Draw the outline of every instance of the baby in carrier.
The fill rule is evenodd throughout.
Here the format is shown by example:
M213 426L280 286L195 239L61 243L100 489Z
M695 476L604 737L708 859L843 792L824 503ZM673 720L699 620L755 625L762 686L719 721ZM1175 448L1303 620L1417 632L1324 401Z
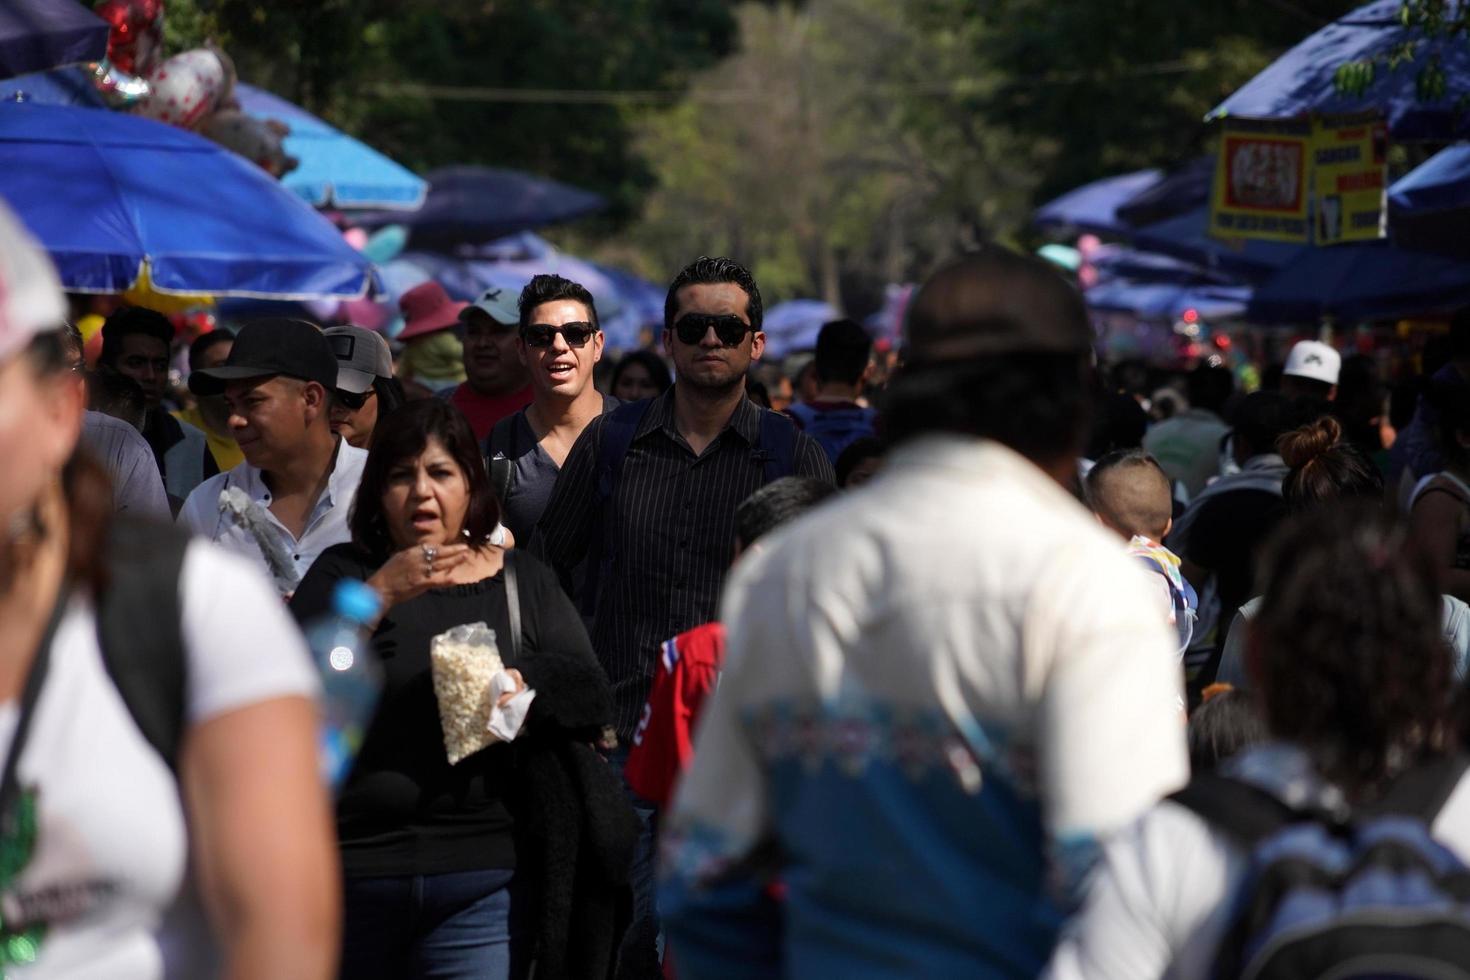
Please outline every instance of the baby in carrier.
M1099 460L1086 476L1087 502L1100 522L1126 539L1128 553L1158 576L1161 612L1177 633L1179 656L1183 656L1192 636L1198 601L1195 591L1180 573L1180 559L1161 544L1172 525L1172 497L1170 481L1155 458L1139 449L1112 452Z

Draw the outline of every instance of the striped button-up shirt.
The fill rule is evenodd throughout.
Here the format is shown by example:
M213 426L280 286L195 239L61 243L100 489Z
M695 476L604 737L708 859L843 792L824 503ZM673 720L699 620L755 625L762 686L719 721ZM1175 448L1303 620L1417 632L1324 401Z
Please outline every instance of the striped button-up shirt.
M765 482L765 463L758 446L762 408L744 398L721 434L697 455L674 425L674 387L653 401L638 426L605 511L613 517L602 551L613 563L598 586L597 612L591 629L593 645L612 683L616 729L622 741L630 738L648 695L661 642L716 617L720 591L733 558L736 506ZM556 569L569 593L575 591L573 574L605 528L595 505L599 443L607 415L590 422L568 455L539 526L535 548ZM796 434L794 474L834 482L833 468L821 446L806 434Z

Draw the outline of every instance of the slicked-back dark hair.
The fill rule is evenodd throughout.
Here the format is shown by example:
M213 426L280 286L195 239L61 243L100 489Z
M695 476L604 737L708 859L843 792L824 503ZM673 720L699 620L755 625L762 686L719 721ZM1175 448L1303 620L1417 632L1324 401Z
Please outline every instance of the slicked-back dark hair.
M384 561L395 549L381 505L393 467L422 453L432 438L438 440L463 472L467 481L469 502L463 526L469 543L481 544L499 522L500 508L490 485L478 442L467 419L456 407L441 399L423 399L405 404L378 420L349 522L353 543L373 558Z
M678 306L678 293L683 287L699 284L731 283L741 288L747 296L747 318L753 330L761 331L763 322L763 308L761 295L753 275L742 265L730 258L701 256L678 273L669 286L666 298L664 316L664 326L667 331L673 329L674 319Z
M735 510L737 538L743 547L748 547L762 536L800 515L836 492L832 485L809 477L790 476L778 479L760 488L740 503Z
M137 335L149 336L159 340L170 350L175 333L172 324L163 314L141 307L121 307L106 318L102 330L103 343L98 363L114 367L121 353L123 340L126 336Z
M531 321L530 316L537 307L545 303L563 300L577 301L587 308L593 328L600 329L600 322L593 296L583 285L555 274L540 274L533 277L521 292L518 303L519 313L519 329L524 331Z

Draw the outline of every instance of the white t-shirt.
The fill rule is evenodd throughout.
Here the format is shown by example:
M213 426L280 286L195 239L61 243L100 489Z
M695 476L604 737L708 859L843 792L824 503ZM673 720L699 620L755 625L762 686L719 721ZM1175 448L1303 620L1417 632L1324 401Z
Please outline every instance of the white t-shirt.
M217 971L207 928L186 876L188 848L184 809L172 771L139 731L103 663L90 599L73 597L53 639L49 667L18 768L22 799L34 790L38 824L33 849L15 881L0 881L0 969L11 978L108 978L114 980L209 977ZM186 724L195 726L239 707L280 697L316 695L316 676L300 634L269 584L247 562L197 540L188 547L181 576L183 641L186 651ZM17 922L35 921L35 962L22 966L5 962L7 943ZM0 705L0 760L7 753L20 712L18 699Z
M1047 980L1196 980L1210 976L1220 942L1230 923L1234 896L1249 867L1249 855L1193 811L1177 803L1164 800L1108 842L1084 908L1070 924L1043 977ZM1470 778L1463 777L1431 825L1432 835L1465 862L1470 862Z

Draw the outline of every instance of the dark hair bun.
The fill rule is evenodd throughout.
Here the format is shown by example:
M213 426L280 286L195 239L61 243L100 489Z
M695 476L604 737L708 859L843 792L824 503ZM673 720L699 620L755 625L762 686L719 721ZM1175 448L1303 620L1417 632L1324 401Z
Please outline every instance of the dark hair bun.
M1342 435L1342 429L1336 419L1330 416L1323 416L1315 421L1284 434L1278 439L1277 450L1288 467L1294 470L1300 470L1338 444Z

